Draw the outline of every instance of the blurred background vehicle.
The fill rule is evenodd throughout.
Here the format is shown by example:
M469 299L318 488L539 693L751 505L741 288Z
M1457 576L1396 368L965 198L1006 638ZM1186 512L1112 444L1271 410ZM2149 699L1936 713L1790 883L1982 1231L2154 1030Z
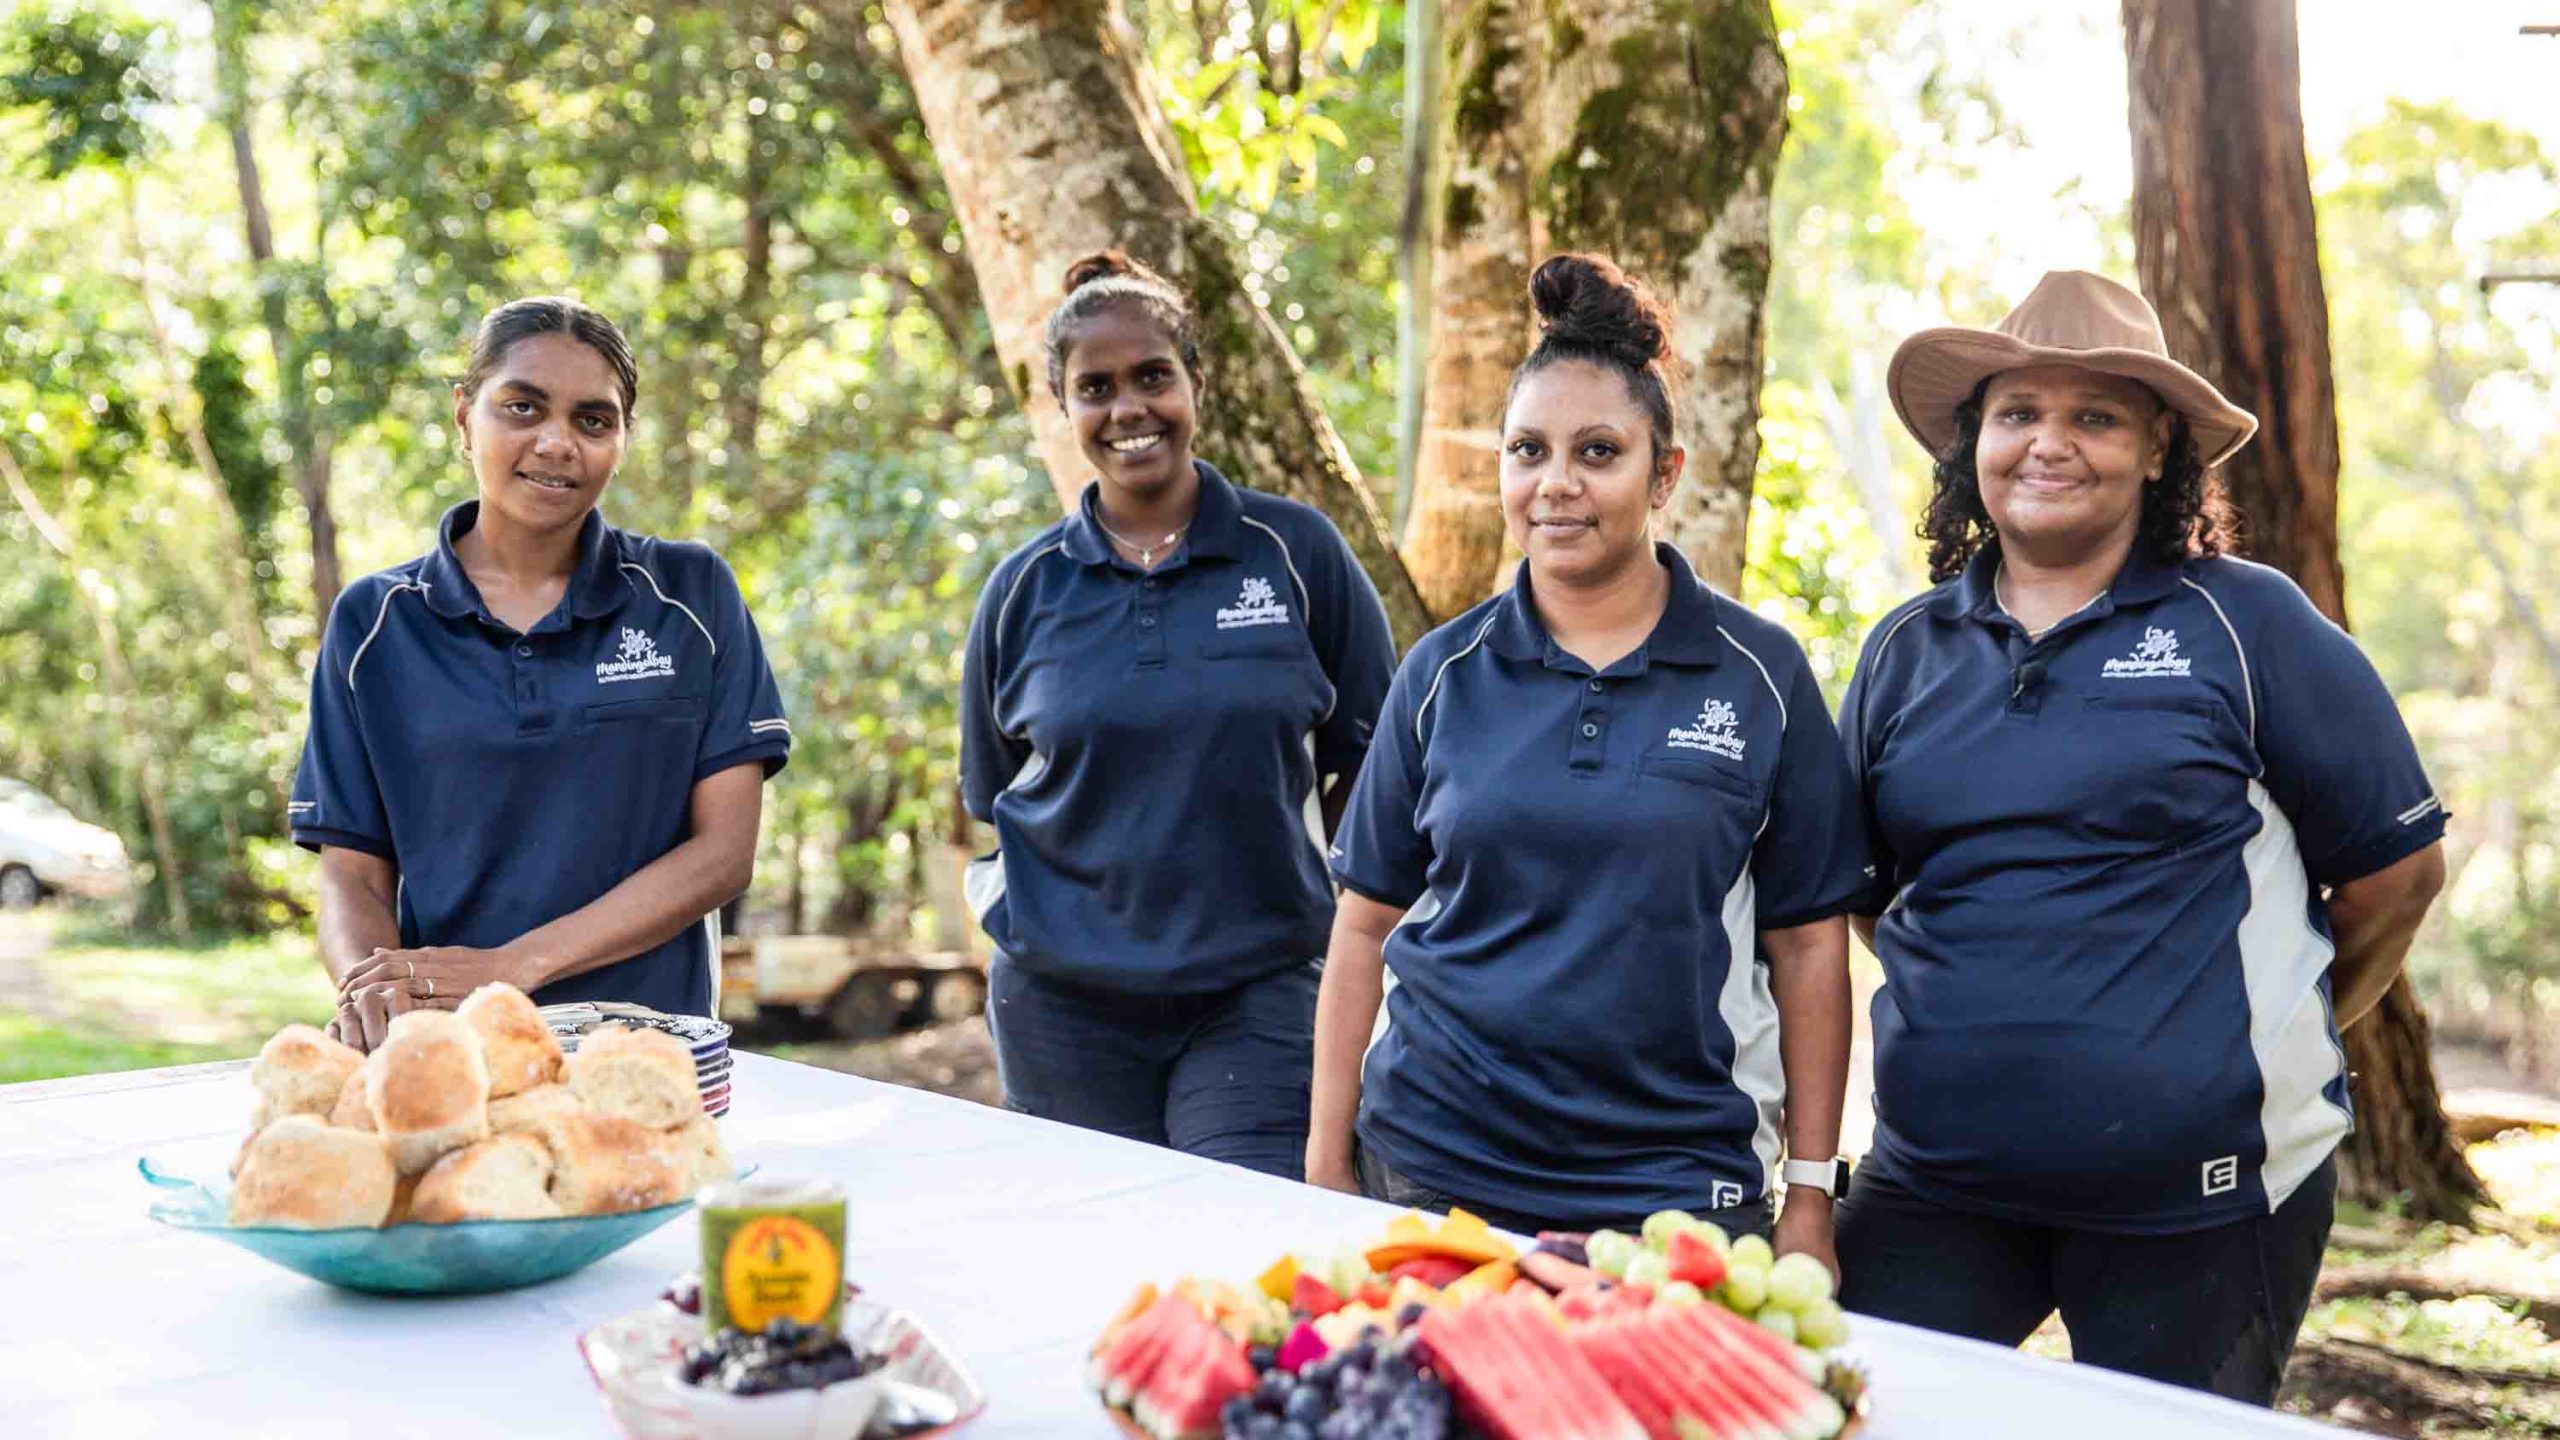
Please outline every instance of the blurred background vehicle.
M132 884L131 867L122 841L110 830L82 821L42 792L17 780L0 779L0 910L26 910L51 894L66 893L93 899L115 899L129 892Z

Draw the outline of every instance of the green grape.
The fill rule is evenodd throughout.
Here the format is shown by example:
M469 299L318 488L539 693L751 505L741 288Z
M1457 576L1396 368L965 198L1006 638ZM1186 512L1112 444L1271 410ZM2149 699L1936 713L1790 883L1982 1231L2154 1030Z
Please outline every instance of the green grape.
M1682 1307L1704 1303L1706 1299L1705 1293L1694 1283L1686 1281L1672 1281L1656 1289L1655 1304Z
M1790 1343L1794 1343L1798 1339L1799 1328L1796 1316L1785 1311L1772 1308L1762 1310L1754 1319L1755 1323Z
M1623 1278L1626 1283L1656 1289L1669 1282L1669 1262L1664 1256L1650 1251L1641 1251L1628 1260L1624 1268Z
M1835 1301L1823 1298L1797 1312L1798 1343L1818 1349L1826 1349L1845 1343L1850 1333L1846 1316Z
M1767 1274L1761 1269L1731 1268L1719 1288L1719 1296L1728 1307L1747 1317L1759 1311L1767 1300Z
M1642 1223L1641 1232L1644 1243L1657 1252L1666 1250L1673 1234L1700 1224L1693 1215L1681 1210L1664 1210L1651 1215Z
M1800 1313L1816 1301L1828 1300L1832 1293L1832 1281L1828 1269L1810 1255L1798 1253L1777 1258L1769 1271L1768 1289L1771 1302L1787 1311Z
M1592 1233L1585 1242L1586 1254L1592 1268L1602 1274L1614 1277L1622 1276L1629 1262L1641 1249L1640 1243L1634 1237L1612 1230L1603 1229Z
M1775 1259L1774 1252L1768 1241L1756 1235L1745 1235L1732 1242L1728 1258L1729 1265L1734 1268L1766 1272L1771 1269Z

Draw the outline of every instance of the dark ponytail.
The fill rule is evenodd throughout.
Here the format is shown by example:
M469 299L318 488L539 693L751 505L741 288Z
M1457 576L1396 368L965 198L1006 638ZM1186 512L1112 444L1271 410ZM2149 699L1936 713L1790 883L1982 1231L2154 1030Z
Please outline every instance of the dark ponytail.
M1074 261L1064 274L1064 298L1050 316L1044 331L1048 380L1053 396L1062 396L1066 353L1076 326L1115 305L1127 305L1164 330L1173 341L1184 366L1196 387L1202 378L1198 321L1186 294L1160 273L1114 248L1091 254Z
M1515 370L1509 386L1514 392L1524 378L1559 361L1578 360L1618 372L1648 417L1657 461L1675 445L1676 416L1669 383L1675 362L1670 349L1672 313L1649 289L1607 258L1569 252L1548 258L1533 273L1528 287L1540 331L1539 342Z

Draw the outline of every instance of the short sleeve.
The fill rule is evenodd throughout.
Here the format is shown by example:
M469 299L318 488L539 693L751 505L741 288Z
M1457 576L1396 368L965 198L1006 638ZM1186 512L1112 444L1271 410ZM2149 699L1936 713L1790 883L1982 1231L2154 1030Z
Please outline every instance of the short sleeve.
M717 643L709 718L701 740L693 777L696 782L741 764L760 763L767 778L781 770L787 761L793 735L756 625L732 571L717 555L709 556L708 619Z
M1002 646L998 632L1003 618L1004 600L1021 581L1023 565L999 565L983 591L964 648L960 711L962 796L966 812L981 822L992 823L994 802L1030 758L1031 745L1005 733L998 718L996 697L1003 677L999 674Z
M1860 833L1868 854L1869 890L1850 906L1852 913L1874 916L1888 908L1903 879L1899 872L1899 861L1886 841L1878 816L1873 752L1875 727L1871 708L1879 704L1877 667L1884 630L1881 626L1869 638L1841 706L1838 728L1842 751L1856 803Z
M1783 929L1845 914L1874 889L1874 876L1857 787L1835 726L1809 668L1800 661L1790 667L1785 723L1767 823L1753 850L1752 869L1759 928Z
M1419 662L1409 658L1390 686L1381 709L1381 721L1349 799L1329 855L1330 868L1340 884L1377 902L1407 909L1426 891L1432 854L1427 837L1420 831L1418 814L1423 782L1423 744L1415 729L1416 703L1412 692L1421 672Z
M2388 688L2352 638L2316 610L2288 581L2247 645L2262 784L2292 824L2308 875L2319 885L2332 886L2369 875L2441 839L2448 817Z
M1318 658L1335 692L1333 707L1315 732L1317 770L1320 776L1356 773L1371 744L1380 709L1395 676L1396 658L1393 638L1382 601L1341 534L1328 523L1321 527L1311 580L1310 627Z
M360 585L343 590L332 608L312 678L307 732L287 811L293 842L315 853L324 847L355 849L387 858L395 857L388 819L353 689L358 669L354 664L395 593L376 585Z

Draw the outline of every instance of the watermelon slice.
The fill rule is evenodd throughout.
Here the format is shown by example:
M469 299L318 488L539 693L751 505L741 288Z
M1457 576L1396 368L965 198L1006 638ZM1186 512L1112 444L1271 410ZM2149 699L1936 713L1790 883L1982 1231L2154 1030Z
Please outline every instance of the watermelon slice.
M1544 1305L1505 1293L1455 1311L1433 1311L1417 1325L1417 1336L1469 1415L1496 1440L1651 1440L1647 1431L1601 1376L1570 1342Z
M1252 1389L1257 1378L1241 1347L1185 1297L1168 1294L1120 1331L1095 1359L1091 1380L1109 1405L1127 1408L1143 1428L1162 1438L1219 1435L1219 1410L1230 1397Z
M1836 1402L1802 1377L1785 1342L1715 1306L1695 1306L1650 1313L1627 1321L1623 1333L1639 1360L1658 1369L1675 1387L1696 1418L1723 1433L1758 1433L1798 1440L1827 1440L1838 1433L1847 1418ZM1747 1428L1731 1431L1721 1428L1729 1424ZM1751 1338L1754 1332L1773 1347Z
M1680 1417L1693 1421L1721 1440L1777 1440L1790 1434L1786 1403L1768 1398L1756 1376L1741 1375L1719 1363L1683 1349L1668 1327L1630 1316L1618 1326L1618 1369L1641 1369L1670 1391L1675 1430Z

